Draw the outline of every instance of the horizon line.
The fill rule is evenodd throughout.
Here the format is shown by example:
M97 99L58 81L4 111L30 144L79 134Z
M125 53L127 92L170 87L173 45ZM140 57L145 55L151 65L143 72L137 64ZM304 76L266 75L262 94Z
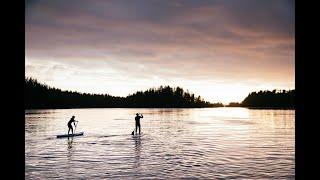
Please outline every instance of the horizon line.
M156 86L143 90L139 90L133 93L129 93L128 95L124 96L116 96L106 93L95 93L83 92L75 90L75 91L59 88L49 85L44 82L41 82L36 78L29 76L25 76L25 80L27 79L31 79L35 80L40 84L48 86L50 88L54 88L63 91L68 91L77 93L82 94L99 95L107 95L115 97L125 98L138 92L143 92L152 89L154 89L162 87L178 88L178 87L191 94L193 94L196 96L192 91L189 91L189 89L184 89L183 87L177 86L172 87L169 85L161 85L156 87ZM249 92L247 96L252 93L254 92L265 91L273 91L275 90L277 92L285 90L286 91L290 91L295 90L295 88L291 89L292 88L286 89L276 89L276 88L271 90L267 89L265 90L253 91ZM208 102L211 104L223 104L224 106L229 105L231 104L229 103L241 103L245 98L241 101L231 101L225 104L226 103L219 102L215 102L207 101L204 99L204 101ZM203 98L201 95L197 95L200 96L202 98Z

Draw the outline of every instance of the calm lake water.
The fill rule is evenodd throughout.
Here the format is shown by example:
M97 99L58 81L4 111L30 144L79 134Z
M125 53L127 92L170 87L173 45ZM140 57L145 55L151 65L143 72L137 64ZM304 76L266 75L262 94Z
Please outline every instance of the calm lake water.
M295 110L251 110L244 108L211 108L189 109L139 109L111 108L109 109L81 109L25 110L25 179L148 179L152 178L161 179L193 178L204 179L295 179ZM57 139L55 135L67 133L67 122L73 114L79 122L76 131L83 131L85 136ZM139 139L131 136L134 126L134 117L137 112L141 113L145 116L141 121L143 135Z

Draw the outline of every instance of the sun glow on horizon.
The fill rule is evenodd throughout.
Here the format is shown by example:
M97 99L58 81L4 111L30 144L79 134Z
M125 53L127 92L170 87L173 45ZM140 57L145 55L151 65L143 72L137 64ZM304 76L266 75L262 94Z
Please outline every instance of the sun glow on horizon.
M166 1L154 1L142 0L143 3L124 3L120 1L95 1L69 0L62 3L58 1L36 1L26 3L25 14L25 75L36 79L40 82L61 89L89 93L109 94L113 96L126 96L135 92L163 86L180 87L212 103L220 102L224 104L231 102L241 102L250 92L263 90L286 89L294 89L295 85L295 27L295 13L294 4L290 1L232 1L190 1L178 2L174 0Z
M277 87L273 85L263 85L257 86L248 84L234 83L214 83L182 81L178 83L174 83L167 81L144 81L142 84L138 83L116 82L105 82L102 80L96 79L95 81L92 77L87 79L82 79L78 77L66 78L61 79L59 76L48 80L33 76L25 76L36 79L40 82L52 87L58 88L62 90L75 91L82 93L103 94L107 94L115 96L125 97L138 91L143 91L147 90L151 88L158 88L161 86L169 86L173 88L179 87L190 93L195 94L195 96L200 96L206 101L213 103L221 103L225 105L229 104L231 102L242 102L248 94L255 91L266 90L282 89L287 90L294 89L294 87Z

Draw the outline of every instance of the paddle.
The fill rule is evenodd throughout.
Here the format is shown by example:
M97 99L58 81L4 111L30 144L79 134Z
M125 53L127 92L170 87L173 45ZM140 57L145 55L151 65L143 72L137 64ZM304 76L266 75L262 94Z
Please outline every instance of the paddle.
M76 121L74 133L72 134L75 134L77 125L78 123L78 121Z

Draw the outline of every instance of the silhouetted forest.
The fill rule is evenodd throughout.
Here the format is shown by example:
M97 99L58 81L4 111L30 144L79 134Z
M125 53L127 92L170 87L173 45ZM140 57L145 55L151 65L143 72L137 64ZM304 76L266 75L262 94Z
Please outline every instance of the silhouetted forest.
M146 91L139 91L126 97L117 97L106 94L92 94L69 91L63 91L59 89L50 87L44 84L39 83L36 79L30 78L25 78L25 109L37 109L60 108L107 108L112 107L116 108L120 107L127 108L187 108L214 107L222 107L223 103L217 103L213 104L203 100L200 96L196 96L185 91L181 87L172 88L168 86L156 88L152 88Z
M169 86L161 86L158 88L151 88L145 91L139 91L126 97L113 96L106 94L96 94L82 93L71 91L64 91L39 83L36 79L30 78L25 78L25 109L39 109L62 108L190 108L213 107L223 107L223 103L211 103L206 101L202 98L186 91L179 87L173 88ZM262 91L250 93L241 103L236 102L232 102L226 107L238 107L261 108L287 108L291 109L294 108L294 102L295 90L282 90L280 91L275 90L271 91Z
M240 107L243 105L241 103L235 102L231 102L227 105L225 106L228 107Z
M295 90L288 90L290 91L283 90L279 91L275 90L271 91L265 91L253 92L248 95L242 102L241 105L242 107L261 108L284 108L293 109L295 106L294 98L295 96Z

